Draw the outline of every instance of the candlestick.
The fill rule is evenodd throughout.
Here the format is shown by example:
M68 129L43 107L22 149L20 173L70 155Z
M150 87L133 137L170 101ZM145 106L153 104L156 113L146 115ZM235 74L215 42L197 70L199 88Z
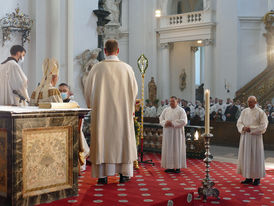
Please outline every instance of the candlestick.
M210 90L206 89L205 92L205 134L209 134L210 132Z

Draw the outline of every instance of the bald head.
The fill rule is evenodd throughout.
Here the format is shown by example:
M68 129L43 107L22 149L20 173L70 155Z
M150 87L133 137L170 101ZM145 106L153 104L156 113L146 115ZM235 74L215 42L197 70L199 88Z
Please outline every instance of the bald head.
M248 103L248 105L251 109L254 108L257 103L257 98L254 96L249 96L247 101Z

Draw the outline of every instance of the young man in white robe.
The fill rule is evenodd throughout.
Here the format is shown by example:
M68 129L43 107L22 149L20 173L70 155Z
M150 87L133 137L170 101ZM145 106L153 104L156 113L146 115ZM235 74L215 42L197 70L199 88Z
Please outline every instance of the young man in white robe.
M256 106L258 100L253 96L248 97L248 105L249 107L243 110L237 122L237 126L239 133L241 133L239 149L238 160L238 164L237 173L242 175L246 179L240 183L247 184L260 185L260 178L264 178L265 174L264 149L263 140L262 134L264 134L267 128L268 122L267 116L263 110Z
M174 95L170 99L170 106L165 109L162 113L160 117L160 123L163 127L162 153L161 154L161 167L166 168L165 172L170 173L180 173L180 168L187 168L186 161L186 151L185 140L184 127L188 122L186 113L184 109L178 106L177 99Z
M86 161L89 155L90 149L86 140L83 130L84 119L81 119L80 132L79 150L79 154L80 170L82 172L86 170ZM73 102L77 103L79 105L76 101L72 100L73 98L73 93L72 93L69 85L65 83L60 83L62 84L59 84L58 88L61 94L62 99L64 103L68 103Z
M91 133L90 154L90 158L92 165L92 176L98 178L98 183L107 184L107 176L113 176L118 172L120 175L120 183L128 181L133 175L133 163L137 158L137 152L133 116L135 109L135 101L137 96L138 88L134 72L131 66L119 60L117 56L119 52L118 43L116 40L108 40L105 44L105 48L106 60L103 61L94 65L86 80L85 87L85 95L87 106L92 109L91 114Z
M27 89L27 84L28 80L22 69L18 63L23 62L26 51L22 46L18 45L15 45L11 47L10 52L11 56L6 59L5 61L0 64L0 105L9 105L24 106L28 105L26 101L29 101L29 97ZM22 96L21 100L20 99L18 95L14 94L14 90L15 91L20 95ZM23 98L26 100L22 100Z

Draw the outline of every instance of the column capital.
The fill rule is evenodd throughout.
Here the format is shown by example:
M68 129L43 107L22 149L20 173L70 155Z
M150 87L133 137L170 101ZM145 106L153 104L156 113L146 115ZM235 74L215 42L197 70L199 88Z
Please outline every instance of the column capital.
M196 46L191 46L191 50L194 54L195 53L198 51L198 47Z
M161 50L162 49L169 49L170 48L170 44L168 43L160 43Z
M212 39L207 39L203 40L204 45L207 46L212 46L214 44L214 40Z

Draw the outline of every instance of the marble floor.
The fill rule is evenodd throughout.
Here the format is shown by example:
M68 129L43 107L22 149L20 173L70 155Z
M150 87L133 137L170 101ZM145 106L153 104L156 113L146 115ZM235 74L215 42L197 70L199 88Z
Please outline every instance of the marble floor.
M213 154L214 158L214 160L223 162L227 162L237 164L238 150L238 148L233 147L229 147L221 146L211 145L211 153ZM274 168L274 151L266 150L265 151L265 158L266 168Z

